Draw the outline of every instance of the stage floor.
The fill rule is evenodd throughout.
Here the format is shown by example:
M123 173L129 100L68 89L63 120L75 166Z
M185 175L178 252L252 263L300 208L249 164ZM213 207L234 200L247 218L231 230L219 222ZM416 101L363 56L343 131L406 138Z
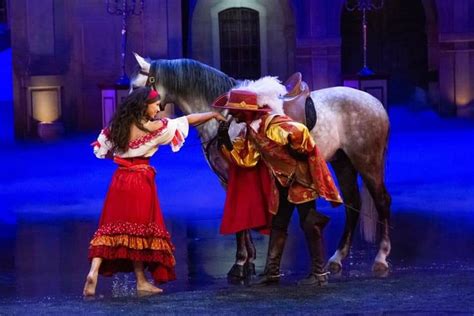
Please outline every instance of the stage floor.
M332 276L327 288L302 288L295 285L295 281L306 274L309 260L302 233L294 215L282 266L285 275L280 286L263 288L227 284L225 276L233 262L235 247L234 236L221 236L218 232L225 193L205 162L195 133L191 134L181 152L175 154L163 146L151 162L158 169L157 180L162 209L176 249L178 280L163 286L166 294L145 298L136 296L132 274L99 279L98 294L95 300L84 300L81 295L84 280L88 270L87 249L89 240L95 230L106 190L115 166L111 162L95 159L89 146L95 135L79 135L54 143L27 142L2 147L0 184L0 314L79 314L86 313L109 314L118 312L143 313L230 313L387 314L440 314L457 313L471 315L474 311L474 178L473 156L474 122L457 119L441 119L429 111L412 112L400 107L390 109L392 125L387 164L387 185L392 197L392 252L390 257L391 273L385 278L375 278L370 271L376 248L356 237L353 248L340 276ZM333 253L341 233L344 220L343 208L333 208L319 200L318 209L332 217L325 234L328 256ZM263 271L267 237L254 234L258 251L257 272Z

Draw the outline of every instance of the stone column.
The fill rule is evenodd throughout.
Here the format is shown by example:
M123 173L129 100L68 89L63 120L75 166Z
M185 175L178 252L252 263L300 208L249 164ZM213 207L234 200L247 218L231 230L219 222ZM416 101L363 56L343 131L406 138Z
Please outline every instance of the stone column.
M292 4L297 24L296 57L295 70L302 72L304 80L307 82L311 89L318 89L342 84L341 83L341 48L340 25L340 19L343 1L339 0L329 3L324 0L315 0L297 1L293 0Z
M340 52L341 46L341 42L340 38L326 38L322 39L314 38L310 38L306 39L297 39L296 60L296 70L302 72L303 78L308 84L311 89L319 89L342 84L341 83L341 56Z

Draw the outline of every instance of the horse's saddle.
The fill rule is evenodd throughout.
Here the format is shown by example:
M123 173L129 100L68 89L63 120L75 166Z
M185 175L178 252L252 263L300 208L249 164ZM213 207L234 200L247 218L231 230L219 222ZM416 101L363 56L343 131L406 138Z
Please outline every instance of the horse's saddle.
M316 111L312 100L310 96L310 92L308 85L302 79L302 75L299 71L290 76L284 84L287 90L287 94L283 98L284 102L283 107L285 114L292 118L294 120L306 125L311 132L316 123L317 119Z

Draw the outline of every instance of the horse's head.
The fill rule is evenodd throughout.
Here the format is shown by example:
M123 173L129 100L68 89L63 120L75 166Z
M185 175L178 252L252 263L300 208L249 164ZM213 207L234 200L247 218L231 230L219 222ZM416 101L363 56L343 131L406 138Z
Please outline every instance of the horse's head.
M157 69L152 69L152 61L146 59L142 57L136 53L133 53L137 61L139 66L139 70L136 75L131 78L131 89L142 87L148 85L157 90L161 97L162 102L160 103L163 109L167 103L175 103L176 101L168 92L165 88L161 83L158 77ZM155 61L156 64L159 61Z
M209 106L216 97L229 90L236 82L221 71L195 60L189 59L175 59L171 60L163 59L150 61L136 54L134 54L140 69L131 81L133 87L138 87L148 85L153 86L160 94L162 98L162 104L172 103L177 105L185 114L198 112L202 112L210 110Z

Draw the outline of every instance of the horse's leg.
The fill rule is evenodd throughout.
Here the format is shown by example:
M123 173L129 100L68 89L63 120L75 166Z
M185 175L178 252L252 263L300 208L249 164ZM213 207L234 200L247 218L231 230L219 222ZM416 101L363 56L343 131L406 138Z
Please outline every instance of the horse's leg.
M373 198L380 222L382 227L380 237L379 251L374 261L373 270L375 273L383 275L388 271L388 264L386 259L390 253L391 247L389 232L390 226L389 224L390 220L390 210L391 198L385 186L383 178L382 164L375 174L361 174L364 182L368 190Z
M256 274L255 271L255 266L254 262L256 258L256 248L253 241L251 233L251 230L246 230L245 233L245 242L247 253L246 272L247 276L251 276Z
M244 266L247 260L248 256L246 245L246 235L245 230L236 233L236 247L237 245L236 254L236 259L234 264L230 270L227 275L228 275L229 279L234 280L243 279L245 276Z
M341 149L337 154L335 160L331 161L331 165L336 175L345 204L359 210L361 205L361 201L357 181L357 177L358 173L345 153ZM355 228L359 217L359 213L345 206L345 225L343 234L339 242L337 250L329 260L328 265L328 269L333 273L339 273L342 268L342 260L348 255L351 245Z
M390 208L391 198L387 191L384 181L384 173L385 143L377 143L371 146L372 150L369 154L365 155L361 154L351 156L351 161L361 176L374 203L378 215L378 219L381 224L379 250L373 266L373 271L377 273L383 274L388 271L388 264L386 260L390 252L391 247L389 233ZM374 220L374 225L377 223Z

